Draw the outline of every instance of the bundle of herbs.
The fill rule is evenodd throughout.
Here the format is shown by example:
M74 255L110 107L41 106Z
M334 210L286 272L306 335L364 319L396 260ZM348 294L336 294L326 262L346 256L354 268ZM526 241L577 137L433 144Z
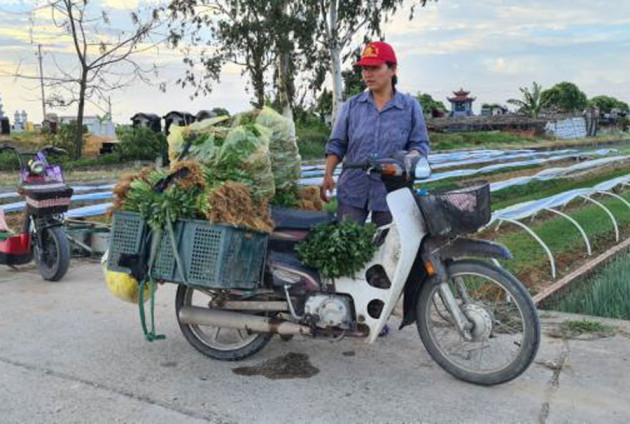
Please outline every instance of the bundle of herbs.
M296 249L302 262L318 269L323 276L329 278L352 277L366 265L372 258L377 248L373 242L373 238L376 233L376 227L372 224L362 225L347 219L340 222L323 224L314 227L307 239L299 243Z
M177 163L178 168L186 167L188 171L186 175L176 180L162 191L158 192L154 189L157 183L165 179L169 175L165 171L159 170L152 171L144 178L139 178L132 181L126 196L121 205L121 209L139 214L154 229L163 229L167 221L174 222L180 219L191 219L200 217L203 209L201 199L206 183L201 167L196 161Z

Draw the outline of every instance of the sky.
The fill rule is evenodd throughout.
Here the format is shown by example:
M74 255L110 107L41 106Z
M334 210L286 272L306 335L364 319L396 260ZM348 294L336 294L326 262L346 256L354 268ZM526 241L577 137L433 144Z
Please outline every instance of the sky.
M415 18L410 22L404 9L384 26L384 39L393 45L399 61L399 90L408 93L426 92L446 103L446 97L461 86L477 98L474 109L478 112L482 103L506 103L507 99L519 96L518 87L530 86L534 80L546 88L562 81L573 81L590 97L603 94L614 96L630 104L630 0L556 0L552 1L512 0L441 0L417 11ZM24 74L38 76L36 56L37 44L42 44L45 74L54 73L56 64L71 72L76 69L69 37L62 35L52 23L47 8L29 12L38 0L0 0L0 95L6 112L12 118L16 109L28 111L30 120L40 121L42 113L38 82L10 77L17 69ZM236 65L226 67L210 96L190 100L191 90L178 87L173 82L185 72L181 51L161 48L143 52L138 60L145 66L158 65L154 86L138 82L133 86L111 93L113 117L117 123L130 123L129 119L135 112L148 112L163 115L172 109L193 112L223 106L233 113L249 108L250 95L245 91L246 79ZM129 8L150 6L160 0L92 0L89 7L98 14L102 8L109 14L114 30L129 29ZM103 114L95 105L88 104L87 114ZM52 110L63 115L74 115L76 110ZM158 82L167 82L167 93L159 91ZM355 48L361 40L357 34Z

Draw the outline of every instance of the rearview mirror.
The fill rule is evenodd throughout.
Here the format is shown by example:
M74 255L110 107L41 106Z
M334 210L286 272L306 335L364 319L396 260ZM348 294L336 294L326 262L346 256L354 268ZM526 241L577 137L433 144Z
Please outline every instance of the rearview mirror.
M415 171L415 178L420 180L429 178L431 174L431 170L430 165L427 158L423 156L419 160L416 166Z

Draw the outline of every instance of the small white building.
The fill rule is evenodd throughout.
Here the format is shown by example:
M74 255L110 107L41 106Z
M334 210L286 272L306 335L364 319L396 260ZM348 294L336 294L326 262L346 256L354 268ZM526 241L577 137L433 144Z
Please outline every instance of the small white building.
M109 137L111 136L115 136L115 126L111 119L101 119L96 116L84 116L82 124L86 126L89 133L96 136L105 136ZM76 116L60 116L58 122L61 124L66 124L77 120Z

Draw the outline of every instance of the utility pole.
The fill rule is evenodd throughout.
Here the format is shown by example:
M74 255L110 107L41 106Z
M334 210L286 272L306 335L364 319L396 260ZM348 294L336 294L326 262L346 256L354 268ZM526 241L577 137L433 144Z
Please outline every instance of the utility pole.
M41 44L38 44L38 49L37 56L39 64L40 83L41 89L42 111L43 112L42 123L46 118L46 107L44 87L44 83L43 68L42 61Z

